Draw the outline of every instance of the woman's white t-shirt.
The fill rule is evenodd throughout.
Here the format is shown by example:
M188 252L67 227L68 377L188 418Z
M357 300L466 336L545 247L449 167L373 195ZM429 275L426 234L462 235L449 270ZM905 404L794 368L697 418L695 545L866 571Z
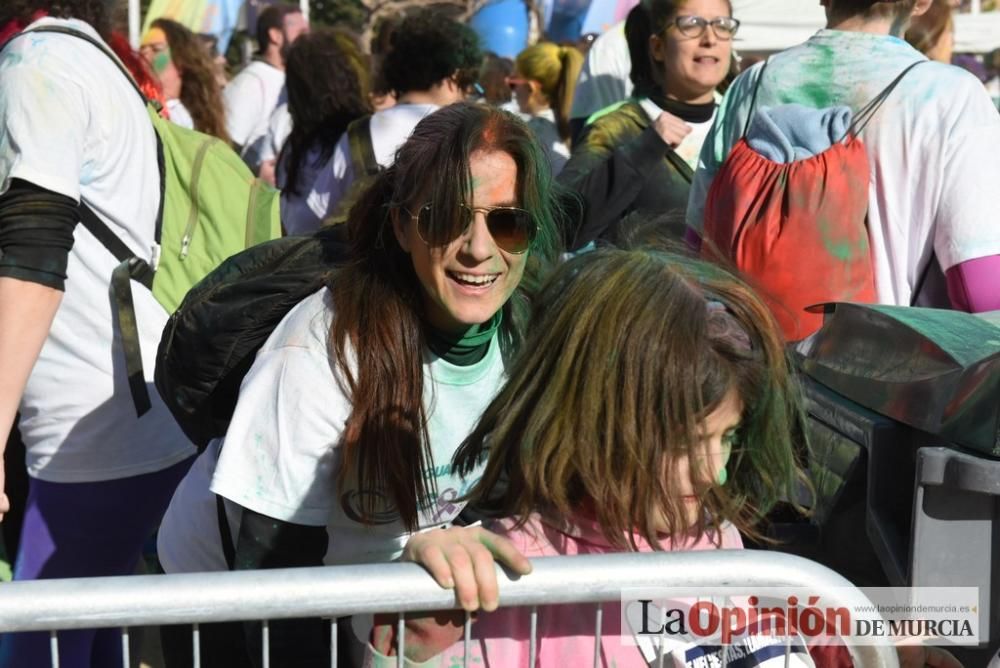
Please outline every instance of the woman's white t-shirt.
M326 527L330 538L325 564L384 562L398 557L409 536L393 509L387 507L371 526L359 522L359 502L364 492L349 483L343 489L336 483L341 462L340 437L352 406L332 370L328 340L333 310L330 292L325 287L296 306L272 333L243 382L237 405L223 444L215 442L198 460L177 490L160 529L159 556L167 573L225 570L219 539L216 502L210 490L245 508L285 522ZM471 366L457 367L427 352L424 359L425 399L437 497L420 512L420 528L448 524L463 507L457 501L478 478L478 471L465 480L452 473L451 457L504 381L504 368L496 338L484 359ZM235 534L239 519L230 507L230 527Z

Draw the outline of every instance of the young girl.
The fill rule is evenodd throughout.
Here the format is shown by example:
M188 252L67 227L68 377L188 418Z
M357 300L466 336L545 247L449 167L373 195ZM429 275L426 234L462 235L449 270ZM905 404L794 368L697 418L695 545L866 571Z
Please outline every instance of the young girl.
M584 56L574 46L563 46L549 42L542 42L529 47L517 56L514 76L508 79L519 110L528 117L527 122L547 152L554 174L558 174L570 156L571 133L569 119L577 79L583 66Z
M542 293L529 336L505 386L456 455L455 467L466 472L488 457L482 478L470 493L478 509L502 519L489 524L500 539L481 529L451 529L411 537L403 557L425 565L443 586L454 586L465 609L497 607L493 568L483 568L484 545L522 574L531 569L524 557L660 550L705 550L742 547L740 532L755 536L754 525L778 499L793 497L793 486L799 475L792 442L803 426L779 331L766 306L748 287L722 269L661 251L608 249L585 254L562 266ZM592 665L594 607L585 605L539 611L538 658L540 666ZM485 616L472 626L474 658L493 666L528 666L529 639L528 616L524 610L507 609ZM408 619L407 659L430 666L445 665L445 658L462 655L460 625L443 625L432 619ZM602 665L648 666L639 649L609 633L601 637ZM371 654L376 664L393 653L392 626L376 627ZM618 618L617 603L604 604L605 619Z

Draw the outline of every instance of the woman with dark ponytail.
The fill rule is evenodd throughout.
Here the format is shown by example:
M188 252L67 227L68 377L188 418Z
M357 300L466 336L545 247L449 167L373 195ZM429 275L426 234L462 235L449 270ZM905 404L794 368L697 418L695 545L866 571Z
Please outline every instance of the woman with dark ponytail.
M515 74L509 81L520 111L528 116L528 124L547 151L554 173L558 173L569 158L571 139L569 120L576 82L583 65L584 57L580 51L572 46L562 46L547 41L530 46L517 56Z

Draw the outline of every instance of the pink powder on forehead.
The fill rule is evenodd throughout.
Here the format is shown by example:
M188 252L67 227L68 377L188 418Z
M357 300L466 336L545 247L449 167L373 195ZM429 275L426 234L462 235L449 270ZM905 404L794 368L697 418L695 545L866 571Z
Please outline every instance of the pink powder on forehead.
M494 118L490 118L484 127L482 133L481 139L483 147L494 145L498 139L498 121Z

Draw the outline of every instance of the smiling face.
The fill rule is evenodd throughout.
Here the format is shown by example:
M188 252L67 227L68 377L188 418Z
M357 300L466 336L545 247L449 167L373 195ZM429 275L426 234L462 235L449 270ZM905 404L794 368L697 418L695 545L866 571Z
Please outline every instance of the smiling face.
M697 37L690 37L682 35L674 23L670 23L663 33L650 37L650 52L661 73L664 91L670 97L687 103L702 103L711 102L716 88L726 76L730 66L732 54L732 40L720 40L712 26L707 26L703 34ZM710 21L716 18L731 16L729 4L724 0L687 0L678 11L678 16L698 16Z
M485 211L476 211L472 223L459 237L442 246L431 246L422 240L417 230L417 222L402 209L397 209L393 222L395 235L402 249L409 254L422 289L425 308L424 315L432 326L445 331L459 332L473 325L487 322L507 301L518 285L523 275L527 254L511 254L499 248L487 228ZM469 157L472 201L465 203L471 207L519 206L517 191L517 165L508 153L497 151L476 151ZM423 203L412 203L409 208L415 213Z
M699 425L700 436L699 451L701 455L694 464L686 454L675 461L670 491L684 498L688 524L693 525L699 520L698 489L723 482L720 478L730 457L743 410L743 404L736 390L730 389L717 407ZM668 524L663 510L655 509L652 515L656 531L667 531Z

